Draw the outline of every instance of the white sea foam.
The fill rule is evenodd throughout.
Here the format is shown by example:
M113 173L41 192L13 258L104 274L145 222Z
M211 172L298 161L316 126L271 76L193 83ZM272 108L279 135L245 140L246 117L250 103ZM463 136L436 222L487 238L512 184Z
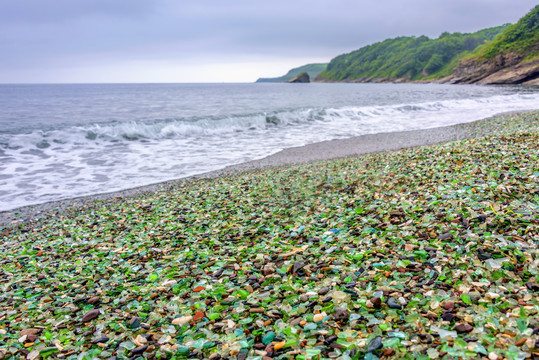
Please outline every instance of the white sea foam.
M126 121L88 121L84 124L65 124L47 129L42 128L27 132L22 131L0 132L0 211L26 205L97 193L113 191L197 174L269 155L285 148L326 140L376 133L431 128L472 121L506 111L538 108L539 92L513 92L474 97L472 89L472 96L448 99L439 96L433 101L380 104L357 101L362 105L312 106L277 108L272 111L247 112L236 114L211 114L206 116L137 118Z

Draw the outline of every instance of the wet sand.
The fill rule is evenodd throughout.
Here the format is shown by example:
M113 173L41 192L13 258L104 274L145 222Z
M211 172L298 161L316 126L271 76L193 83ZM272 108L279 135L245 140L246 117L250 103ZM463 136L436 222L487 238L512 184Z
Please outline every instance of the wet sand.
M22 223L36 220L44 216L54 216L64 211L75 211L80 207L90 206L96 202L117 201L122 198L139 196L158 191L169 191L173 190L182 184L202 178L211 178L271 167L278 167L361 155L375 152L390 151L425 145L436 144L501 133L499 126L492 126L496 119L498 121L509 113L504 113L494 117L469 123L460 124L444 127L420 130L365 135L351 138L327 141L286 149L265 158L227 167L223 169L185 178L114 192L92 195L18 208L0 213L0 226Z

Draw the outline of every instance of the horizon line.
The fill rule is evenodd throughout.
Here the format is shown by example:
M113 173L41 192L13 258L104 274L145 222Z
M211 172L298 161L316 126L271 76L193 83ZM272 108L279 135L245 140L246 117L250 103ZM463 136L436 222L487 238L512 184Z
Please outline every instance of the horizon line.
M256 83L256 81L239 81L235 82L223 81L220 82L216 81L203 81L199 82L34 82L0 82L0 86L3 85L119 85L142 84L149 84L147 85L156 84L154 85L161 84L239 84Z

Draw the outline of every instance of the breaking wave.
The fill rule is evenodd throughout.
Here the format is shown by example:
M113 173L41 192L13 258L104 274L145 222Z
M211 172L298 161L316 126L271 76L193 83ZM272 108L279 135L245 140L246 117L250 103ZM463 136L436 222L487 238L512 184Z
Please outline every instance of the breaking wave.
M376 132L398 131L406 129L428 128L475 120L502 111L525 109L535 107L539 98L537 94L523 95L495 96L487 98L439 101L414 104L402 104L387 106L372 106L311 109L302 109L252 114L194 119L168 119L149 121L116 122L107 124L97 124L86 127L81 126L49 131L35 131L29 134L0 135L0 149L8 150L57 148L70 143L82 146L86 143L101 142L111 142L158 141L164 139L179 139L234 135L245 132L256 132L261 133L274 131L279 128L302 127L316 123L326 124L329 129L333 123L338 126L344 122L352 126L356 124L356 128L348 128L347 133L351 136Z
M383 89L373 96L373 101L362 97L358 104L373 104L360 106L329 106L293 108L284 106L284 95L278 103L265 105L263 96L254 96L246 108L259 108L263 105L275 111L228 114L207 116L174 118L174 112L148 112L139 116L131 115L134 110L127 106L129 113L122 120L106 120L109 115L105 112L91 115L88 121L77 123L66 121L48 128L47 121L33 120L34 130L25 131L20 125L7 130L0 129L0 211L27 205L79 196L119 190L198 174L270 155L282 149L322 141L376 133L412 130L445 126L477 120L502 112L520 110L535 109L539 103L539 92L517 92L474 97L474 88L465 88L471 96L455 99L447 99L443 96L432 96L436 101L383 104L390 97L399 98L398 87L354 87L354 89ZM216 114L221 97L215 97L212 110ZM350 89L343 85L339 96ZM437 89L430 87L420 87L424 89ZM330 105L339 103L331 100Z

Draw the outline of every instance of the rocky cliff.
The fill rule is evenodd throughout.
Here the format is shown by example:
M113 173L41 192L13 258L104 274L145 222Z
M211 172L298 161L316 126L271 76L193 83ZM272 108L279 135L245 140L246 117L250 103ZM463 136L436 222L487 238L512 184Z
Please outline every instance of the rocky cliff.
M446 78L444 82L459 84L537 84L539 81L539 58L523 61L523 55L509 52L511 53L499 54L492 59L480 61L474 58L465 60L459 63L450 77Z
M440 79L451 74L454 67L460 58L495 38L510 25L506 25L485 29L472 33L443 33L437 38L433 39L426 36L403 36L385 40L333 58L327 66L325 71L319 74L315 81L376 82L395 82L432 81Z
M460 62L453 71L452 75L447 78L448 82L455 83L500 84L537 84L539 80L539 4L515 24L510 26L491 42L482 47L470 57Z

